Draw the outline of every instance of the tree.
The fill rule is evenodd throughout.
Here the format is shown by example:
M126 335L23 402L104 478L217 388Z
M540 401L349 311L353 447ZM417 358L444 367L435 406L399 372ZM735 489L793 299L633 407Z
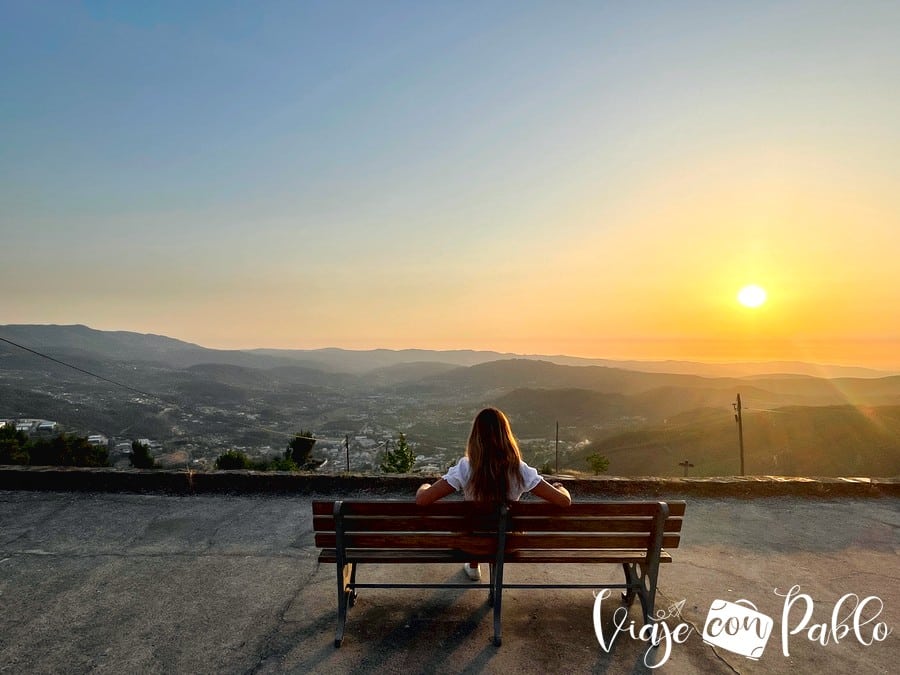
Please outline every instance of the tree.
M30 456L30 464L35 465L99 467L108 466L108 449L103 446L98 446L88 443L87 438L70 435L60 434L52 439L38 439L31 442L27 446Z
M30 464L35 465L60 466L72 466L73 462L70 455L68 445L64 436L61 434L57 436L49 439L42 438L32 441L29 448L30 456Z
M247 456L242 452L233 450L229 450L218 457L215 462L215 468L222 470L233 470L246 469L250 468L251 464Z
M381 470L386 473L408 473L413 466L415 461L415 457L406 440L405 435L401 432L396 443L392 449L386 449L381 464Z
M150 455L149 446L134 440L132 446L131 463L133 467L143 469L149 469L156 468L157 464L153 457Z
M5 424L0 427L0 464L15 464L28 465L30 456L26 446L28 439L27 435L16 429L14 424Z
M588 463L596 476L607 471L609 467L609 460L604 456L596 452L595 452L585 457Z
M306 429L301 429L289 443L285 453L285 459L293 461L298 467L302 467L307 463L316 440L312 432Z
M69 452L74 466L91 467L103 467L108 466L108 447L89 443L86 437L71 437L68 439Z

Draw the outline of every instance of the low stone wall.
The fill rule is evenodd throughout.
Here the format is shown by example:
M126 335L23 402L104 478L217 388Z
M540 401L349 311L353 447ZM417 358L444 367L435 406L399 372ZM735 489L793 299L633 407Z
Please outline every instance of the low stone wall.
M437 477L418 475L382 475L233 471L196 472L184 470L97 469L93 468L0 466L0 490L119 492L190 494L214 493L269 494L345 494L349 497L368 495L408 493L412 495L423 481L432 481ZM900 478L821 478L752 476L745 477L690 478L614 477L576 478L559 477L555 479L567 485L575 498L601 499L605 497L665 498L704 497L752 498L780 496L824 498L871 498L900 496Z

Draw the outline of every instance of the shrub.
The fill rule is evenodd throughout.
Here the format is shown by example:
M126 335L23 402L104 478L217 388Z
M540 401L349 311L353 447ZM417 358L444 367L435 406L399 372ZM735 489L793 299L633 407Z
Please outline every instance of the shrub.
M133 467L143 469L152 469L158 466L154 458L150 455L149 448L146 444L139 443L138 441L133 441L132 446L131 463Z
M289 443L285 453L285 459L293 461L296 466L301 467L306 464L308 460L316 440L312 432L306 429L301 429Z
M406 440L405 435L401 432L393 449L386 450L381 463L381 470L386 473L406 473L410 471L413 466L415 461L415 457Z
M606 457L595 452L585 458L587 462L596 476L607 471L609 467L609 461Z
M229 450L218 457L215 462L215 469L230 470L246 469L250 468L251 464L249 460L245 454L239 451Z
M280 458L272 461L269 465L269 469L275 471L297 471L299 468L295 462L291 459L285 458Z

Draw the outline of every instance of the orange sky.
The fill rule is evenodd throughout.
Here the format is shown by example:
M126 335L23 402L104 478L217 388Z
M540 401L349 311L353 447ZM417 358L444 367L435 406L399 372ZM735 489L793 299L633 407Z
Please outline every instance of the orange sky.
M162 8L159 18L113 5L106 10L63 4L50 14L24 5L9 13L18 68L1 76L9 104L0 115L10 146L0 159L0 236L8 253L0 271L1 323L83 323L96 328L159 333L213 347L463 348L615 358L717 360L797 359L900 369L900 98L897 94L899 4L811 2L715 6L691 2L668 6L523 7L514 14L472 3L449 10L427 4L411 14L383 7L348 16L335 8L309 13L303 5L277 4L264 21L252 10ZM766 288L769 301L755 310L737 304L736 293L749 282Z

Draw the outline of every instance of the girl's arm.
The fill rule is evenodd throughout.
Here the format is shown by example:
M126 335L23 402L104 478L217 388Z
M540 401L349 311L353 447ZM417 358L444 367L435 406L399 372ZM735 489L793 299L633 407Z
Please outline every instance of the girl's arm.
M571 496L567 489L560 483L556 482L551 485L546 480L542 479L540 483L531 490L531 493L538 497L558 506L568 506L572 504Z
M416 504L421 505L428 505L438 500L455 492L455 488L451 485L445 479L441 478L433 484L424 483L418 489L416 495Z

